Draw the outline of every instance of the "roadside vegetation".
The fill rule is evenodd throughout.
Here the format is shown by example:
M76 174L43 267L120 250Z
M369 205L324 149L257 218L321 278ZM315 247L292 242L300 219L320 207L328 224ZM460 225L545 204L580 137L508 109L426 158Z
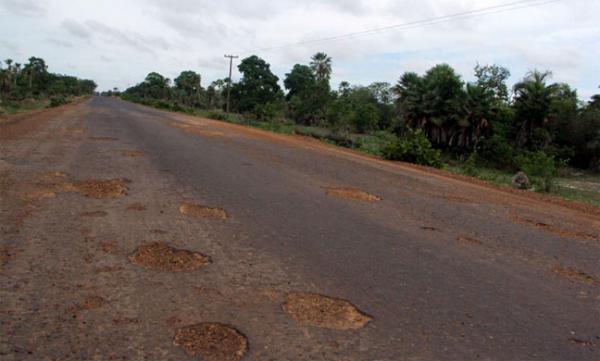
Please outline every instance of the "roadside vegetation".
M43 58L31 57L26 64L17 63L10 59L0 62L0 115L11 114L48 107L53 107L68 103L77 97L93 94L97 84L91 80L78 79L77 77L48 72L48 68Z
M127 100L169 110L186 112L220 120L246 124L267 130L304 135L392 160L401 160L445 169L508 186L516 172L523 171L529 177L531 190L551 192L571 198L598 204L598 198L587 197L575 187L565 188L556 178L569 172L570 178L592 174L600 171L600 94L587 101L579 99L576 91L567 84L551 82L551 72L533 70L510 89L507 83L510 71L499 65L477 65L474 70L475 82L466 82L447 64L436 65L424 74L409 72L402 74L396 83L377 82L366 86L341 82L338 89L331 89L332 59L324 53L317 53L305 64L297 64L284 76L282 90L279 80L266 61L256 56L243 59L238 67L243 77L231 85L231 114L224 113L229 79L220 79L203 88L200 74L185 70L173 81L155 72L149 74L144 81L118 94Z

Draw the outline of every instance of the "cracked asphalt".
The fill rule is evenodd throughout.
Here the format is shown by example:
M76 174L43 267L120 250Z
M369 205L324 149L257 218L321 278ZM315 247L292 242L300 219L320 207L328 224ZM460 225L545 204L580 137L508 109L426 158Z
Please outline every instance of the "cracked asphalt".
M501 189L420 167L383 161L299 137L274 134L235 125L152 109L110 98L93 97L89 100L0 122L0 360L201 360L173 342L177 331L203 322L229 325L248 339L245 360L600 360L600 212L597 208ZM282 309L288 295L297 293L317 294L350 302L368 323L342 329L320 327L312 321L300 323ZM166 243L179 255L163 261L183 272L170 272L133 263L130 256L141 246ZM124 187L110 197L91 197L73 187L77 182L115 180ZM211 262L198 267L173 266L176 262L186 262L195 254L208 256ZM186 204L200 205L199 218L179 210ZM332 196L331 189L343 190Z

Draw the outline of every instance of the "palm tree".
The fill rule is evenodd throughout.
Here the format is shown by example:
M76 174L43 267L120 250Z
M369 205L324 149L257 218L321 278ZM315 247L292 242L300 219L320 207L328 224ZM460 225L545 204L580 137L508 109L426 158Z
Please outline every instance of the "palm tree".
M548 122L548 117L552 101L560 87L556 84L547 85L547 81L552 75L550 71L542 72L535 70L529 73L521 82L515 84L514 89L515 98L514 105L516 110L517 118L521 123L517 139L520 145L531 145L534 130L541 128Z
M322 80L329 81L332 71L332 59L326 53L322 52L317 52L311 59L310 65L318 81L324 81Z

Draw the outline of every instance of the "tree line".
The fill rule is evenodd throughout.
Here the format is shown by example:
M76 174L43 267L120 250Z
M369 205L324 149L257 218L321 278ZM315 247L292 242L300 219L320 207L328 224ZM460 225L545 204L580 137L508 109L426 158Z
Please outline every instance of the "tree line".
M23 64L15 62L11 59L6 59L4 62L0 61L0 101L3 103L19 102L27 99L50 99L54 104L66 102L66 97L88 95L93 94L96 88L96 83L92 80L82 79L72 76L60 74L52 73L48 71L48 67L44 59L36 57L30 57L27 63Z
M326 53L317 53L305 64L297 64L285 75L282 85L265 60L255 55L243 59L238 66L242 79L231 84L231 109L247 118L263 121L290 121L301 125L327 128L339 138L349 134L382 136L386 141L380 153L387 158L405 160L436 166L441 164L440 154L467 156L473 161L509 170L523 167L517 162L567 164L575 167L600 170L600 95L595 95L588 103L579 99L576 91L566 83L551 83L551 73L533 70L510 89L507 83L511 71L499 65L477 65L474 69L475 81L467 82L448 64L436 65L423 74L405 72L395 84L378 82L365 86L341 82L337 89L331 89L332 59ZM142 82L124 92L126 98L177 110L187 108L224 109L228 79L220 79L202 88L200 73L185 71L172 81L154 71Z

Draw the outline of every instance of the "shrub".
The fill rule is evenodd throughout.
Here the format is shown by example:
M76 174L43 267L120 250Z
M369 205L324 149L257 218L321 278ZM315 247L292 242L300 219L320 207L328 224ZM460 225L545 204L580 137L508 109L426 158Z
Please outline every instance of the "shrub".
M479 151L480 159L485 159L487 163L492 166L497 166L506 169L515 167L514 161L515 155L515 151L512 145L501 135L496 134L488 139L482 141Z
M52 96L50 99L49 107L57 107L68 103L68 101L65 96L61 95L55 95L57 96Z
M394 141L389 144L383 151L384 157L389 160L397 160L420 164L434 167L441 168L442 164L440 151L433 148L431 143L423 133L421 130L415 130L409 129Z
M556 162L554 158L541 151L536 152L526 152L517 156L516 161L520 169L528 175L533 176L538 178L540 182L539 186L541 190L548 192L552 189L554 178L557 172Z

